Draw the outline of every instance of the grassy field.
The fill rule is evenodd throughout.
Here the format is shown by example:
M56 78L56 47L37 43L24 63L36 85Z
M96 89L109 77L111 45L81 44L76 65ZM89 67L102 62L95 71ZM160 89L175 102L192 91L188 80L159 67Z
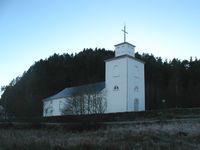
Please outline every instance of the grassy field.
M185 120L172 120L168 122L144 123L139 124L135 123L123 125L114 125L103 129L93 130L78 132L71 132L67 130L59 128L53 129L18 129L8 128L0 129L0 150L62 150L66 149L73 150L91 150L95 149L116 150L124 150L122 149L131 150L135 149L142 150L174 150L172 149L181 150L189 150L200 149L200 122L198 119L194 120L187 119Z

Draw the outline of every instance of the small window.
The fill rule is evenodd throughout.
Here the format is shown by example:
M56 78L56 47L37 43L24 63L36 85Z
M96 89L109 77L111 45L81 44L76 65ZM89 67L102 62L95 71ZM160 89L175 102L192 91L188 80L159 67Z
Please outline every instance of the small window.
M48 108L45 108L45 112L44 110L46 116L48 113Z
M116 84L114 87L114 91L118 91L119 89L119 88Z
M139 76L134 76L135 79L139 79Z
M139 92L139 87L137 86L134 87L134 92Z
M119 75L119 70L118 65L114 65L113 68L113 75L114 77L118 77Z
M137 65L135 65L135 70L137 74L139 71L139 69Z
M62 111L65 107L66 103L62 101L60 101L59 104L59 110Z

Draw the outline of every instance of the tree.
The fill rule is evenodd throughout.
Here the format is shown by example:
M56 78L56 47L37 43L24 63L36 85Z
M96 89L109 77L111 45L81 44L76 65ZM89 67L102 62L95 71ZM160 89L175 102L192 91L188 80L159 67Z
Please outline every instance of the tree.
M71 87L75 86L103 81L105 80L105 67L104 60L114 57L114 52L103 49L99 49L86 49L76 54L62 54L64 55L55 54L46 59L35 62L23 75L12 80L9 85L1 87L1 96L0 103L5 109L7 114L17 117L29 117L42 116L42 99L43 99L52 95L67 87ZM181 61L177 59L170 61L165 60L164 62L160 57L156 57L151 54L142 54L136 53L135 57L145 62L145 87L146 109L160 109L162 104L161 102L164 98L166 101L166 107L200 107L200 60L191 58L189 61L185 60ZM77 99L81 99L82 95L76 95ZM85 105L81 105L84 109L81 110L85 110ZM92 110L88 109L88 113Z
M65 106L63 110L63 115L67 115L71 114L75 115L90 114L101 114L106 112L107 106L106 91L104 90L100 92L91 92L90 90L86 90L89 92L83 93L78 93L73 95L69 98L67 98L67 101Z

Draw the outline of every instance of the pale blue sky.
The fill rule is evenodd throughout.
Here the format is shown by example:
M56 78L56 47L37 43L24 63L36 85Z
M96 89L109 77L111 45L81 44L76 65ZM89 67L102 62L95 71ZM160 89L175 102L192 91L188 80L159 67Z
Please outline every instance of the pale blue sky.
M164 59L171 59L175 57L181 59L189 59L190 56L200 58L200 1L198 0L0 0L0 86L7 85L14 78L21 75L36 61L46 58L55 53L63 54L64 53L73 53L81 51L84 48L105 48L110 50L114 50L114 45L123 42L123 34L121 31L125 22L128 30L127 41L136 46L136 50L140 53L151 53L156 56L160 56Z

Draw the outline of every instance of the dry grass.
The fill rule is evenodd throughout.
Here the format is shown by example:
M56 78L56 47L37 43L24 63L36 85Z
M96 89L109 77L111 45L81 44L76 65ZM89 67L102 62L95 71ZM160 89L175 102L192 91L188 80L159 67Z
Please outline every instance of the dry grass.
M168 123L140 124L135 124L123 126L116 126L109 128L105 129L101 129L94 131L88 131L73 133L62 129L58 130L48 129L41 130L9 129L0 129L0 150L40 150L61 150L68 149L72 150L81 149L101 149L124 150L122 149L130 150L134 149L143 150L169 150L176 149L181 150L196 149L200 149L200 123L197 121L186 122L182 121L176 121Z

